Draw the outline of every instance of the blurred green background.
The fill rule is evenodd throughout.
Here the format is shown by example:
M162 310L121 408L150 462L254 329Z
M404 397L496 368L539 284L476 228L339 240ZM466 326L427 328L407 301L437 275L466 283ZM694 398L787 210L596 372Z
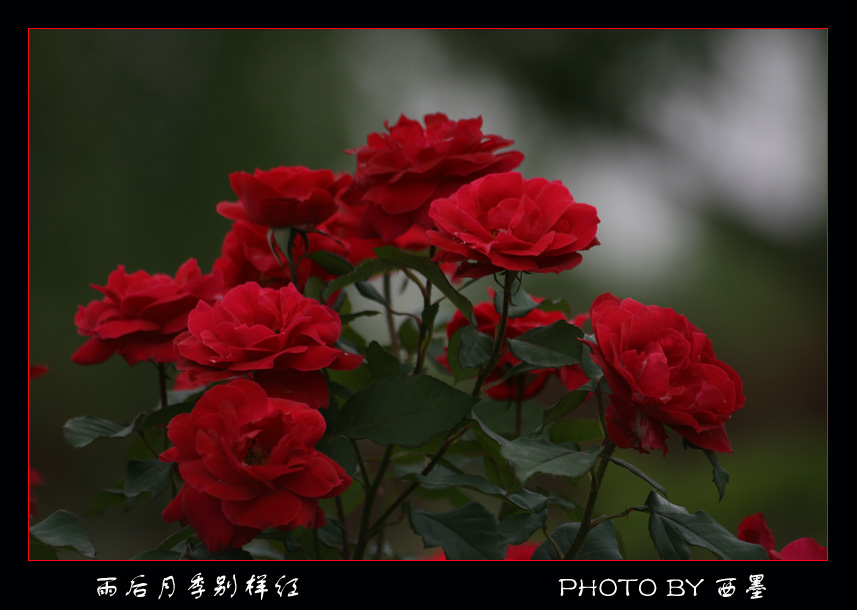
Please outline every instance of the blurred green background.
M354 157L344 154L403 113L417 119L430 112L444 112L454 119L483 116L485 132L511 138L525 155L523 174L562 180L577 199L599 209L601 246L585 254L582 266L561 276L528 276L526 290L547 297L563 297L579 312L603 292L676 309L709 334L718 356L742 374L748 403L728 425L734 453L720 457L733 479L719 504L708 463L699 452L684 451L674 434L668 457L618 451L666 487L674 503L711 514L733 532L744 516L763 511L780 547L805 535L827 545L827 284L826 243L827 118L827 36L824 30L657 31L390 31L378 30L288 31L29 31L29 363L49 365L50 372L29 384L29 461L45 478L37 492L40 518L62 507L83 516L96 492L121 479L127 440L100 442L75 452L62 438L66 419L88 413L125 421L157 402L156 375L152 366L128 367L120 357L94 367L75 366L68 357L83 341L72 322L77 306L101 297L88 284L103 284L115 266L172 274L190 256L208 271L230 224L213 209L218 201L235 199L228 182L229 172L287 165L354 171ZM119 508L86 520L101 558L127 558L155 546L175 528L160 521L163 499L139 502L128 517ZM598 509L606 514L644 503L648 488L631 475L614 468L609 470ZM617 522L629 558L655 557L642 514Z

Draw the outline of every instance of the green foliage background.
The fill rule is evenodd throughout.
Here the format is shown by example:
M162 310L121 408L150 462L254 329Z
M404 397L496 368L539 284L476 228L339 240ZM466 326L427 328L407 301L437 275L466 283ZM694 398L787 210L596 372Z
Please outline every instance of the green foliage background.
M49 365L50 372L29 384L29 461L46 479L37 492L42 518L63 507L83 517L98 491L120 480L129 441L103 441L75 451L61 438L64 420L85 414L126 421L157 402L156 373L150 366L129 367L118 357L96 367L75 366L68 357L81 343L73 322L76 307L100 296L88 283L103 284L115 266L172 274L190 256L208 271L230 224L214 212L216 202L233 199L228 173L290 164L352 172L354 159L343 153L403 113L413 118L440 110L455 119L483 115L485 131L513 139L526 157L523 174L563 180L577 199L599 208L601 246L586 254L581 267L560 277L527 277L530 294L565 298L578 313L603 291L676 309L709 334L718 356L742 375L748 404L729 425L734 453L720 458L733 477L720 504L703 454L684 451L675 437L668 456L616 452L654 477L670 494L670 500L693 511L703 509L732 531L745 515L763 511L781 546L805 535L827 544L826 207L826 31L788 31L109 31L31 30L29 38L29 363ZM139 501L130 515L115 507L86 519L100 558L127 558L154 546L175 530L160 521L161 499ZM744 165L798 187L799 214L786 231L778 228L794 209L702 161L689 159L682 145L695 142L715 159ZM646 501L647 486L622 468L610 468L597 510L609 514ZM628 558L656 557L641 515L616 522ZM797 117L772 130L745 121L744 110L755 116ZM699 116L683 111L680 102L701 99L719 109ZM645 220L631 239L615 229L627 215ZM791 70L801 78L777 90L777 70ZM677 240L686 240L664 259L649 254ZM766 138L770 156L744 155ZM705 139L718 133L740 133L732 142ZM666 192L670 197L649 212L647 206ZM789 158L786 142L801 147Z

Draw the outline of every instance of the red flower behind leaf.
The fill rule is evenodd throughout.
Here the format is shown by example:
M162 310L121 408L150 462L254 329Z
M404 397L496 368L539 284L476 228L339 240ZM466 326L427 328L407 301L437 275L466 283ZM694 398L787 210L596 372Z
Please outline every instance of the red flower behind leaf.
M424 116L425 126L402 115L394 126L384 123L388 133L373 133L368 136L367 145L347 152L357 155L357 168L353 176L353 187L347 196L350 203L368 203L360 228L360 236L366 238L378 237L388 244L416 224L426 228L434 225L428 215L428 207L434 199L451 195L463 185L488 174L512 170L523 162L523 154L517 151L496 152L514 142L498 136L482 134L482 117L452 121L445 114L437 113Z
M754 515L746 517L738 527L737 537L743 541L760 545L767 550L769 559L776 560L828 560L827 548L820 545L813 539L807 537L798 539L789 543L779 552L775 550L775 542L774 537L767 524L762 513L758 513Z
M220 294L221 286L212 274L202 275L195 259L189 259L179 269L174 278L164 274L151 275L143 270L128 274L122 265L109 275L106 286L90 285L104 294L103 300L90 302L87 307L79 306L75 319L79 334L90 337L71 357L77 364L95 364L103 362L115 353L120 354L130 365L149 360L161 363L173 362L179 358L172 341L178 334L186 329L188 313L200 302L211 302Z
M303 403L268 396L262 387L250 380L236 380L224 385L215 386L204 394L190 413L177 415L168 425L168 436L175 445L160 456L163 462L175 462L185 483L176 497L163 512L165 521L181 521L190 524L211 552L240 547L268 528L291 530L297 527L317 528L325 523L324 513L318 506L320 499L339 495L350 485L351 479L340 465L313 447L324 435L325 421L318 411Z
M577 389L588 380L579 365L570 366L559 369L539 369L526 372L498 383L509 370L520 362L508 349L486 379L486 394L496 400L528 399L537 394L544 386L551 376L559 374L564 385L571 390ZM548 325L567 318L561 311L548 312L538 309L534 309L524 316L508 318L506 332L506 340L513 339L530 330ZM489 289L491 300L477 304L473 309L478 331L492 337L500 320L500 313L496 310L493 299L494 291ZM461 328L468 325L469 321L460 311L456 311L446 329L448 341ZM448 367L448 356L441 356L437 360ZM587 316L577 316L574 323L580 325ZM542 299L533 299L539 303Z
M590 318L596 343L590 343L593 359L602 369L612 392L606 416L609 438L620 447L631 448L646 453L651 449L661 449L666 453L666 425L698 447L719 452L732 452L724 424L745 402L741 379L731 367L716 358L710 340L702 331L672 309L643 305L631 299L621 300L611 294L603 294L591 305Z

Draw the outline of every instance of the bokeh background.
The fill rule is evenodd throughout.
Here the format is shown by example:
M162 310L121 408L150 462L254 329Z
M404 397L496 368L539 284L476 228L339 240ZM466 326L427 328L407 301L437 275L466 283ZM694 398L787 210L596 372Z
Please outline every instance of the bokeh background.
M230 223L215 213L216 202L233 199L228 174L288 164L353 172L355 159L343 151L360 146L387 121L444 111L453 120L482 115L485 132L511 138L525 155L523 174L562 180L578 200L598 207L602 245L585 254L582 266L559 277L527 277L528 292L565 299L579 312L604 292L676 309L709 334L718 356L742 374L748 403L728 425L734 453L720 457L732 479L720 503L702 453L683 450L674 434L669 455L618 452L667 487L672 502L709 513L733 531L745 515L763 511L780 547L805 535L827 545L827 63L827 33L823 30L657 30L425 31L421 30L215 31L29 31L29 362L51 367L29 387L29 461L45 478L37 493L40 518L64 507L84 517L101 558L127 558L154 547L175 528L160 521L164 498L137 502L129 516L116 507L99 516L85 516L96 492L121 480L128 440L104 441L73 451L61 436L66 419L88 413L124 421L157 403L156 373L151 366L128 367L120 357L94 367L75 366L68 357L83 341L72 322L77 306L101 297L88 284L103 284L115 266L172 274L190 256L209 270ZM643 503L649 488L633 476L615 467L608 472L598 511L612 513ZM646 516L634 514L617 523L628 558L656 557L646 533Z

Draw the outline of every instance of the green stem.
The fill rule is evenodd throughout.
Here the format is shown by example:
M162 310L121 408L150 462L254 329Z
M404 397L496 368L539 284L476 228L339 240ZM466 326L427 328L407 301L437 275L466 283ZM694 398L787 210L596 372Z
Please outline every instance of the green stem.
M399 343L397 330L395 324L394 313L391 307L392 300L391 277L389 273L383 276L383 283L384 297L387 304L386 311L386 319L391 342L390 349L393 356L398 360L399 358Z
M413 373L415 375L420 373L424 364L427 351L431 341L431 337L433 332L433 328L428 328L424 320L420 324L419 331L419 338L417 359ZM427 279L425 287L423 290L424 304L423 312L432 306L431 299L432 285L431 281ZM432 247L432 255L434 252L434 247Z
M407 498L411 493L419 487L419 482L414 482L408 486L376 521L369 530L368 535L370 538L378 533L383 528L384 524L389 517ZM447 437L444 443L421 472L422 477L428 475L437 464L450 446L463 435L467 428L459 430L455 435L451 432Z
M393 446L391 445L386 449L377 473L371 487L367 490L361 522L360 530L354 555L354 559L362 559L371 536L370 523L372 507L379 488L384 477L387 468L391 460L393 450Z
M500 319L496 328L494 340L494 347L491 359L481 369L472 393L473 396L478 396L487 377L499 361L502 356L508 319L509 306L512 294L512 289L517 278L518 272L504 271L504 294L502 310L500 313Z
M589 532L601 520L593 521L592 516L599 492L612 454L616 446L609 438L605 438L598 468L592 475L590 482L590 490L579 529L564 559L573 559L581 549ZM600 421L604 422L605 413L601 394L598 390L597 395Z
M320 538L317 527L312 530L312 535L315 555L315 559L322 559L321 553L321 549Z
M161 404L161 409L165 409L168 405L167 390L167 377L164 363L157 363L157 367L159 376L159 392Z
M343 547L342 554L342 559L348 560L350 558L348 534L346 521L346 517L342 500L341 495L337 495L335 499L336 506L338 517L343 526L341 534Z

